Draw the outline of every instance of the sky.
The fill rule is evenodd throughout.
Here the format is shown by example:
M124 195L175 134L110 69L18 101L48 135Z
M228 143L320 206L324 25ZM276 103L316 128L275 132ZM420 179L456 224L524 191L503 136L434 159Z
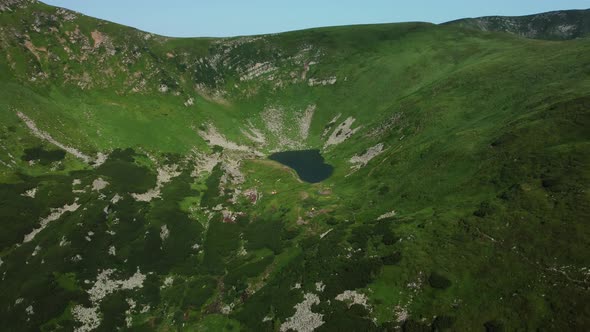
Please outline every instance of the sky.
M590 8L590 0L249 0L70 0L41 0L45 3L78 11L87 15L130 26L149 32L167 36L182 37L218 37L272 33L317 27L341 25L419 21L439 23L461 18L495 15L525 15L554 10Z

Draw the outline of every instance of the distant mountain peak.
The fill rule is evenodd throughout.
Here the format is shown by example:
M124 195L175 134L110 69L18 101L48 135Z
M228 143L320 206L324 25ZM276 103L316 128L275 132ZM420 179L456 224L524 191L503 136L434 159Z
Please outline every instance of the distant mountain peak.
M515 17L495 16L462 19L445 23L445 25L455 25L467 28L484 31L505 32L532 39L561 40L568 40L586 37L590 35L590 9L588 10L568 10L548 12L539 14Z

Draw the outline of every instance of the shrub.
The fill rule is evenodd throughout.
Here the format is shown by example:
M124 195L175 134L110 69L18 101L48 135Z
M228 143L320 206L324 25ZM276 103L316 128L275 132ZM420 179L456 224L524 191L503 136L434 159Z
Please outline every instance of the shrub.
M444 276L438 273L434 272L432 272L429 278L429 282L430 286L436 289L445 289L449 288L452 284L451 281Z

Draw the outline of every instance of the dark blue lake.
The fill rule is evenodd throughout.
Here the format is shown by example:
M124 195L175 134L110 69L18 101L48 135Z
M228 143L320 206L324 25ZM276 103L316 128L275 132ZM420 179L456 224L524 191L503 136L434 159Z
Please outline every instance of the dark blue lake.
M269 156L269 159L276 161L293 169L296 171L300 179L309 183L318 183L330 177L333 172L333 167L326 163L319 150L303 150L299 151L288 151L275 153Z

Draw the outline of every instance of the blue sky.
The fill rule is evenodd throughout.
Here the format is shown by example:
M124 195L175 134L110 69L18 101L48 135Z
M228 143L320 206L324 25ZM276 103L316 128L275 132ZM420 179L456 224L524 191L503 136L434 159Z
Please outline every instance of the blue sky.
M375 23L417 21L440 23L460 18L493 15L523 15L561 9L583 9L590 8L590 0L346 0L165 0L41 0L46 3L75 10L88 15L134 27L150 32L170 36L184 37L195 36L224 36L247 35L278 32L324 26Z

